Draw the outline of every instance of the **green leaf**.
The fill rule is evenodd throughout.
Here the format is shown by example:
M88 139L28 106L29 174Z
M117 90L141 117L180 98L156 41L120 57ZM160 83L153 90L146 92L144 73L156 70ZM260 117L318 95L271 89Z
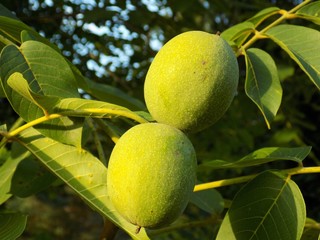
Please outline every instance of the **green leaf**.
M26 30L22 30L21 33L21 42L24 43L24 42L32 40L40 42L45 44L50 47L54 50L60 54L61 52L59 48L54 44L47 39L43 37L39 34L34 32L31 32Z
M305 226L301 240L318 240L320 237L320 223L319 223L312 219L308 218L306 220Z
M86 92L99 99L105 101L121 105L133 110L145 110L146 108L144 104L140 101L128 95L115 87L109 86L102 84L96 83L88 79L84 79L87 83L80 83L80 84ZM1 23L6 23L2 26L3 31L7 32L9 36L17 42L22 43L31 40L36 40L44 43L52 48L58 52L60 52L57 46L56 46L29 27L17 19L16 20L8 19L4 19L4 21L0 23L0 32L1 30ZM72 64L71 68L75 68Z
M56 180L56 177L46 168L33 156L31 154L27 149L17 142L13 142L11 145L11 158L16 158L24 154L30 155L25 158L21 161L18 164L11 179L10 194L20 197L27 197L47 188L49 186Z
M10 240L17 239L23 232L26 226L27 218L28 217L24 214L18 213L0 213L0 239L6 240Z
M144 110L147 108L146 107L143 102L137 99L132 97L118 88L109 85L96 83L92 81L91 81L89 86L90 86L88 93L98 99L104 101L123 106L128 108L131 110Z
M225 40L229 42L233 42L238 46L240 46L243 41L254 31L255 25L250 22L244 22L237 24L227 29L223 32L221 33L221 37L225 39ZM242 39L239 41L235 41L240 38Z
M29 153L25 152L15 158L10 157L6 154L4 154L4 150L1 150L0 153L1 154L0 158L6 157L7 158L4 163L0 166L0 177L1 175L0 182L0 204L4 203L5 201L9 199L12 195L10 192L11 185L11 181L18 164L26 157L27 157Z
M254 32L257 26L266 19L271 16L277 14L280 9L277 7L271 7L262 10L252 17L244 22L235 25L225 30L221 35L226 41L228 41L231 46L234 44L238 47L241 46L250 35L250 34Z
M315 84L318 89L320 89L320 54L317 54L320 48L320 32L314 29L309 28L301 26L283 24L270 28L265 34L269 37L276 43L285 51L289 54L289 55L309 77L311 81Z
M299 17L313 22L316 24L320 25L320 1L314 1L316 2L312 2L299 9L295 14Z
M270 8L266 8L260 11L252 17L246 21L253 23L255 27L257 26L263 21L267 18L273 15L277 14L280 9L277 7L268 7Z
M211 214L217 215L221 214L224 209L224 201L221 195L217 190L213 189L209 189L201 191L193 192L190 198L190 202L194 204L201 209Z
M41 164L33 158L27 158L20 162L16 169L12 178L11 183L10 193L14 195L22 198L30 196L35 194L49 187L56 179L55 175L50 172Z
M131 111L128 109L121 106L116 105L100 101L87 99L73 98L64 98L66 99L61 99L59 103L54 106L54 112L63 115L67 116L86 117L90 116L91 117L102 118L125 117L134 120L138 122L147 122L147 120L139 114Z
M44 113L49 113L53 111L49 108L45 108L48 106L53 106L59 102L59 98L57 97L51 97L39 94L36 93L31 90L26 79L25 79L21 73L17 72L16 72L12 74L11 74L7 81L8 86L10 86L14 91L18 93L25 99L36 105L40 108L41 108Z
M26 30L29 32L31 32L35 35L39 35L36 31L19 20L18 19L14 19L10 17L2 16L0 16L0 33L12 41L13 41L16 43L21 43L20 37L21 31Z
M52 105L50 98L79 97L78 91L74 77L69 65L59 53L42 43L34 41L27 41L19 48L13 45L6 46L1 53L0 60L0 68L1 84L10 103L14 110L27 122L29 122L45 115L44 109L39 107L36 102L41 100L41 94L45 102L49 101ZM80 146L83 120L75 119L65 117L48 121L44 124L37 126L40 131L47 136L62 142L78 146Z
M28 71L31 71L41 90L45 95L49 96L70 97L79 97L78 89L73 73L68 64L65 60L63 56L58 53L50 47L40 42L30 40L24 43L19 47L20 52L24 57L29 67Z
M0 148L0 166L6 161L8 160L6 159L9 159L11 155L10 156L10 151L8 150L4 147ZM1 127L6 127L6 125L1 125Z
M282 90L279 79L278 75L277 68L274 61L270 55L261 49L251 48L245 52L246 67L246 71L245 90L247 95L258 107L263 115L268 128L270 129L270 123L274 118L280 106L282 97Z
M311 150L311 147L298 147L294 148L272 147L267 147L269 148L264 148L257 150L242 158L234 162L222 160L217 160L209 161L204 163L199 167L203 168L207 168L209 167L217 169L224 168L234 168L247 167L259 165L275 161L283 160L287 161L288 160L300 163L307 157Z
M37 40L35 36L34 36L29 32L25 30L21 31L21 42L25 42L31 40Z
M136 111L134 112L148 121L151 122L155 121L154 119L149 112L141 111Z
M107 168L96 158L88 152L70 145L66 145L43 136L39 132L32 128L29 128L21 133L17 140L37 157L42 163L45 166L68 185L83 199L92 207L102 215L109 219L129 234L133 239L149 239L146 234L145 230L143 228L137 235L136 231L137 227L131 224L121 217L113 207L107 194L107 187L106 183L107 177Z
M236 195L223 221L220 229L218 233L217 240L249 240L247 239L271 240L275 239L280 240L300 240L303 230L306 218L306 211L303 197L297 185L288 177L284 177L272 172L263 172L243 187Z
M87 78L83 77L79 77L77 78L80 89L81 88L87 93L99 100L122 106L134 111L137 111L146 110L146 107L144 103L137 99L132 97L126 93L115 87L111 86L105 84L97 83Z
M0 34L1 34L9 40L19 44L27 40L26 36L27 34L29 35L28 40L32 39L43 43L51 47L57 51L60 52L59 48L47 39L43 37L37 32L32 28L25 24L13 15L9 13L10 11L6 9L1 5L0 8L1 12L0 13L0 26Z

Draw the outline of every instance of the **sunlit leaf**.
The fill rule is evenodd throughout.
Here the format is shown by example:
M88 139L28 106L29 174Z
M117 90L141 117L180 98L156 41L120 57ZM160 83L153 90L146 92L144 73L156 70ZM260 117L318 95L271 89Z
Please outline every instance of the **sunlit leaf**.
M27 218L28 217L24 214L18 213L1 213L0 211L0 239L6 240L17 239L23 232L26 226Z
M280 106L282 98L282 89L278 75L277 68L274 61L270 55L261 49L252 48L245 51L246 67L246 74L245 89L246 93L251 99L258 107L262 113L265 119L266 124L270 129L270 123L274 118Z
M116 105L105 102L94 100L75 98L66 98L61 100L54 106L54 112L59 114L68 116L87 117L87 116L101 118L124 117L135 120L140 123L148 121L141 115L121 106Z
M297 185L288 177L284 177L275 173L269 172L263 172L243 187L236 195L223 221L220 229L218 233L217 240L246 240L250 239L271 240L275 239L280 240L300 240L303 231L306 218L306 210L303 197Z
M213 189L209 189L201 191L193 192L190 198L190 202L194 204L200 208L201 209L211 214L217 214L215 215L221 214L224 208L224 201L221 195L217 190Z
M320 47L320 32L314 29L309 28L301 26L283 24L273 27L266 32L266 35L272 39L276 43L285 51L289 54L289 55L300 67L308 76L318 89L320 89L320 54L318 54Z
M221 35L224 39L228 41L230 45L233 45L233 43L239 47L240 46L241 46L250 35L250 34L254 32L256 27L263 21L269 17L276 14L279 10L279 8L277 7L271 7L262 10L252 17L244 22L242 22L231 27L225 30Z
M78 91L73 74L68 64L60 54L46 45L42 43L34 41L27 41L19 48L13 45L9 45L2 50L0 60L0 69L1 83L5 92L6 96L14 110L27 122L34 120L45 115L44 109L39 107L35 102L33 98L32 92L40 96L42 95L49 98L79 97ZM65 117L49 121L44 124L37 126L40 131L44 134L59 141L73 145L80 146L81 141L82 123L81 119L73 119Z
M230 45L236 44L238 47L242 45L246 39L250 36L250 34L254 32L256 27L263 21L267 18L275 14L279 11L279 8L275 7L271 7L262 10L255 15L244 22L239 23L229 28L222 32L221 37L228 41Z
M307 157L311 150L311 147L298 147L294 148L272 147L267 147L269 148L264 148L257 150L242 158L236 161L216 160L205 162L199 167L204 168L210 167L218 169L221 168L230 168L247 167L259 165L264 164L270 162L283 160L286 161L292 161L300 163Z
M138 234L136 232L137 227L129 223L118 214L111 203L107 193L107 187L106 183L107 177L107 168L95 157L85 150L72 146L63 144L43 136L33 128L29 128L21 133L17 140L37 157L45 166L74 190L78 195L103 216L109 219L128 233L133 239L149 239L142 228Z
M17 93L25 99L23 100L27 100L32 103L36 105L40 108L41 108L44 113L49 113L53 110L49 109L45 108L48 106L53 106L59 101L58 97L47 96L39 94L36 93L31 90L26 79L25 79L21 73L17 72L16 72L12 74L11 74L7 81L8 86L9 86Z
M316 24L320 25L320 1L314 1L316 2L312 2L299 9L295 14L300 17L311 21L315 23Z
M245 38L251 34L254 30L254 24L253 24L250 22L244 22L237 24L229 28L223 32L221 33L221 37L230 42L234 42L237 43L236 40L241 37L243 37ZM241 41L240 40L239 45L243 42Z
M75 98L65 98L61 99L57 97L41 95L36 93L31 90L27 82L20 73L13 73L9 78L7 82L8 86L9 86L18 93L25 99L31 102L41 108L43 112L48 113L46 114L58 113L65 116L82 117L88 117L88 116L100 118L116 118L120 116L124 116L128 118L132 119L138 122L146 122L150 119L150 115L145 112L133 112L126 108L117 105L95 100ZM51 121L52 124L44 123L50 128L54 128L58 126L53 125L54 121ZM69 128L67 133L66 131L61 133L61 138L65 134L70 134L71 128ZM60 121L60 122L64 120L63 116L62 118L56 119ZM40 127L44 124L42 124L36 127ZM65 126L69 126L66 123Z
M47 39L43 37L39 34L34 32L31 32L27 30L22 30L20 35L21 39L21 43L23 43L27 41L34 40L34 41L38 41L45 44L49 46L54 50L60 54L61 52L61 50L54 44Z
M277 14L280 9L277 7L268 7L270 8L266 8L260 11L252 17L246 21L253 23L255 27L256 26L258 25L267 18L273 15Z

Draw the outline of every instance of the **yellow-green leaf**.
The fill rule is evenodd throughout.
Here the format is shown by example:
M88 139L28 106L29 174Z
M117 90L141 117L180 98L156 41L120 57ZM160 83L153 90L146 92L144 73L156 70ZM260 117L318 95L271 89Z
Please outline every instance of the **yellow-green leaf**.
M316 24L320 25L320 1L314 1L316 2L312 2L301 8L295 13L298 17L303 18L310 21L314 22Z
M114 208L107 194L107 168L103 165L101 161L85 150L72 146L60 143L49 138L45 137L33 128L29 128L21 133L18 138L18 141L38 158L44 166L45 166L74 190L78 195L103 216L109 219L128 233L133 239L149 239L146 234L145 230L141 229L137 235L136 231L137 227L131 224L121 217Z
M287 52L290 57L294 60L307 75L319 90L320 88L320 56L319 52L320 46L320 32L317 30L301 26L282 24L284 25L279 25L272 28L267 31L266 35L279 45L283 50Z

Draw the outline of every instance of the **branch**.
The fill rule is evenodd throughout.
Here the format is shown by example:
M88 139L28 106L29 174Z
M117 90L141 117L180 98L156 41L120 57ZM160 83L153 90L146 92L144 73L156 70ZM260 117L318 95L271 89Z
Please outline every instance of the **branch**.
M199 184L195 186L194 191L195 192L209 189L214 188L222 187L231 185L236 184L244 183L249 181L258 175L259 174L253 174L251 175L250 175L239 177L229 179L225 179L206 183ZM290 175L288 176L303 174L320 173L320 166L310 167L305 167L299 166L299 167L283 170L279 170L279 172L285 175Z
M248 49L250 46L258 40L262 38L265 38L264 33L270 29L271 28L279 24L285 20L294 18L294 12L301 8L313 0L306 0L304 1L295 7L290 10L291 11L279 10L278 13L282 15L276 20L261 30L259 31L255 31L255 32L254 36L245 43L239 50L236 55L239 56L243 54L244 50Z

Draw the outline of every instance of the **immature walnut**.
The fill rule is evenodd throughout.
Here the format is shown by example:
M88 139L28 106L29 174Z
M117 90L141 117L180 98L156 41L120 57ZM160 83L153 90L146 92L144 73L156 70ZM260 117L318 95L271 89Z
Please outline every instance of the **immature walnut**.
M148 71L145 82L144 89L144 95L148 110L155 120L159 122L174 126L184 131L195 132L202 130L211 125L221 118L230 105L236 93L238 84L239 74L238 63L235 55L229 44L218 35L199 31L189 31L181 34L168 41L160 50L155 57Z
M170 224L183 212L189 200L190 195L193 191L196 179L196 155L192 144L183 132L171 126L157 123L144 123L136 126L128 130L117 142L111 154L108 166L107 184L108 194L115 207L122 216L130 222L140 227L155 228Z

